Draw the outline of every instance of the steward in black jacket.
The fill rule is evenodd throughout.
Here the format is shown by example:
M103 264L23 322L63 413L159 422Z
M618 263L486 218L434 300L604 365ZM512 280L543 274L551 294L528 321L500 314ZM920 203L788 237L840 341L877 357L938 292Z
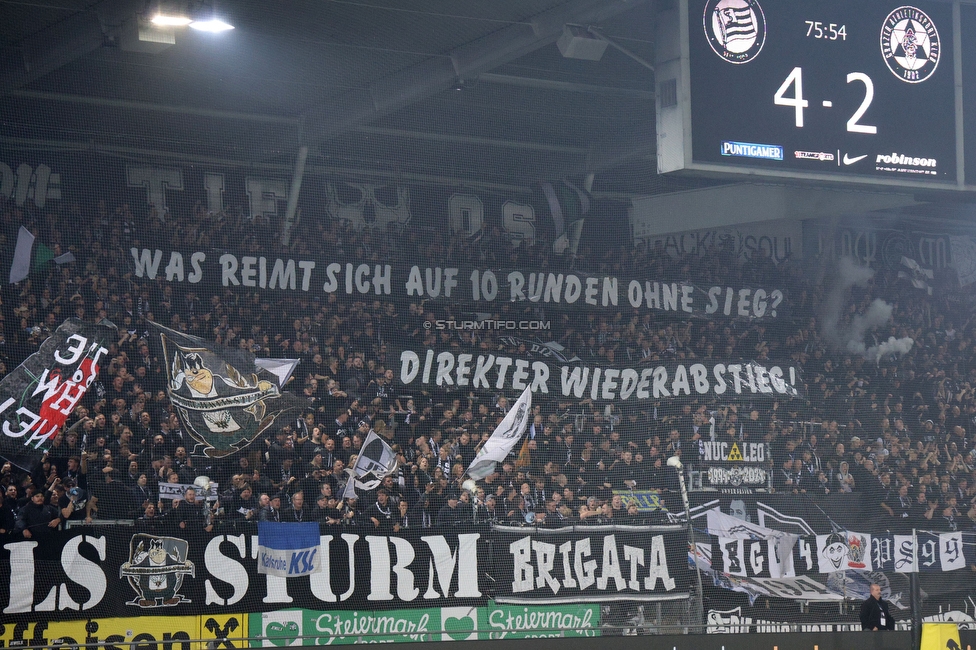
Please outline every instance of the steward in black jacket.
M890 612L889 603L882 599L880 586L873 583L870 587L871 596L862 603L860 610L860 619L862 626L862 630L868 631L891 630L895 630L895 622L893 617Z

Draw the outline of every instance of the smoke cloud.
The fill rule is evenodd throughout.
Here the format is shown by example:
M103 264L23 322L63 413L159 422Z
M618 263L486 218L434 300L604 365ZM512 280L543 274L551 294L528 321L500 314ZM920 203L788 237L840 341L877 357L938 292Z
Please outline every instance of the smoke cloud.
M913 339L907 337L900 339L890 338L886 341L869 345L865 340L866 335L874 328L886 324L892 317L893 306L880 299L875 299L864 313L856 315L849 324L841 325L841 318L848 304L848 291L855 286L865 286L874 275L874 271L867 267L860 266L850 258L841 258L837 267L833 286L827 296L822 328L825 339L837 349L841 349L878 363L887 355L908 353L914 343Z
M910 337L906 337L899 339L890 336L887 341L868 349L865 353L865 358L878 362L886 356L898 354L903 355L908 353L913 346L914 342Z

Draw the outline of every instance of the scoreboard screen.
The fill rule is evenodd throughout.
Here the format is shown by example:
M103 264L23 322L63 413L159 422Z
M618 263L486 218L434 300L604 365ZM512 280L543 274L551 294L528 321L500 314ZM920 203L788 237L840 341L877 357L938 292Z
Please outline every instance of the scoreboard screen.
M661 148L678 146L675 130L659 120L659 137L663 128L667 136L659 142L659 172L686 169L916 187L962 188L962 147L957 147L958 116L956 79L953 6L948 2L883 0L852 2L848 0L682 0L681 80L676 102L683 113L680 150L660 153ZM667 106L659 103L659 112L667 112Z

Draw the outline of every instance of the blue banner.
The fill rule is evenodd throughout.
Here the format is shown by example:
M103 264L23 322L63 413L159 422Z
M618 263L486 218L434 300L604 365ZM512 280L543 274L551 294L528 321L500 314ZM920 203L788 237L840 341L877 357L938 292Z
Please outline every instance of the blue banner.
M258 572L283 577L297 577L319 572L322 568L318 551L320 544L318 523L292 523L258 522Z

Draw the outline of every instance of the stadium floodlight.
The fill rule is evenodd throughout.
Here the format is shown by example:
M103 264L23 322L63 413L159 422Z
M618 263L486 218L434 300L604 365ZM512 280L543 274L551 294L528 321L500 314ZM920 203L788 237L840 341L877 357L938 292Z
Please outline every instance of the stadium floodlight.
M185 26L190 24L194 21L188 17L180 15L169 15L160 13L152 17L150 21L153 24L159 26L168 26L172 27Z
M227 23L217 18L211 18L206 20L196 20L189 23L189 27L196 30L213 33L218 33L234 29L234 26Z

